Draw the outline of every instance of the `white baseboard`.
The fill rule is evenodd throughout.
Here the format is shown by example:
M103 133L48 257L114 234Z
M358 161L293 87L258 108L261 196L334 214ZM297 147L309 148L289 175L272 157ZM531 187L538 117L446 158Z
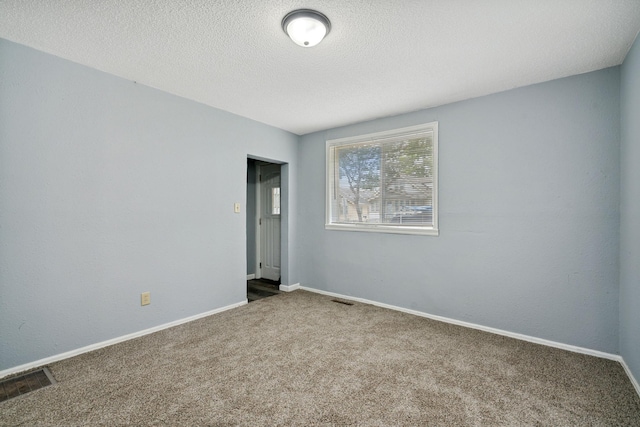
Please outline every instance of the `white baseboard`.
M247 277L246 281L247 280L254 280L255 278L255 274L248 274Z
M622 357L618 355L557 342L494 328L431 314L378 302L365 299L301 286L300 289L325 295L359 302L410 314L456 325L470 328L492 333L534 343L562 349L578 353L589 355L620 362L622 361Z
M640 385L638 381L634 376L631 370L624 360L625 359L621 358L620 362L630 380L636 391L638 395L639 397L640 395Z
M287 292L291 292L301 288L300 283L295 283L297 284L287 285L279 285L279 290L282 291Z
M13 374L25 371L75 356L122 342L136 338L162 330L222 312L245 305L249 302L245 299L244 301L226 306L206 312L153 327L147 329L122 336L76 349L63 353L38 360L0 371L0 379Z

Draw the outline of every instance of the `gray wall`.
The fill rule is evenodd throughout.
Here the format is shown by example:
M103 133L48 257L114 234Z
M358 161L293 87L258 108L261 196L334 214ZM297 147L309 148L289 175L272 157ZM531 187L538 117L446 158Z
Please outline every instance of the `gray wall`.
M618 348L619 122L620 69L616 67L440 107L306 135L300 141L298 186L301 190L298 197L300 270L303 285L550 340L617 354ZM324 230L325 140L419 124L439 120L439 177L440 237L330 231Z
M246 171L248 155L285 162L288 176L295 176L298 136L0 39L0 366L1 370L246 300L246 268L245 213L233 214L233 202L246 203ZM283 261L283 284L297 283L293 256ZM282 216L288 245L296 234L295 213ZM295 183L284 183L285 208L295 208ZM151 306L140 307L140 292L151 291Z
M621 205L620 244L620 348L621 354L632 371L636 379L640 382L640 38L635 43L622 66L621 95L621 108L622 112L621 127Z

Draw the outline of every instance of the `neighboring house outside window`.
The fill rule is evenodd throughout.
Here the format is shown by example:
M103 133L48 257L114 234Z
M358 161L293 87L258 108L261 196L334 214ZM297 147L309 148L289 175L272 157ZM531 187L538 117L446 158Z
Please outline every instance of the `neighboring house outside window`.
M437 219L437 157L438 123L434 122L422 125L348 138L327 141L327 185L326 228L333 230L372 231L411 234L438 234Z

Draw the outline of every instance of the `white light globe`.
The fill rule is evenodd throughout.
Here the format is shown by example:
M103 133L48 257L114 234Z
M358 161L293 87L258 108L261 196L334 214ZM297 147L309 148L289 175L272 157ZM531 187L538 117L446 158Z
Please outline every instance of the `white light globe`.
M311 47L317 45L329 33L331 26L329 20L322 14L318 12L306 9L302 9L291 12L284 17L282 24L283 29L288 36L298 45L304 47Z
M301 17L291 21L287 27L287 33L294 42L299 45L305 47L311 47L316 45L326 36L326 27L320 22L315 19L307 17Z

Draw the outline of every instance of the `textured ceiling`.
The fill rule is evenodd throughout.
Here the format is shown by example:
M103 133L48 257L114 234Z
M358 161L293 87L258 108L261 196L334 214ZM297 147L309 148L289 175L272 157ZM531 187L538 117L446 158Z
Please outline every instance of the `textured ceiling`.
M0 0L0 37L42 50L57 56L299 134L421 109L621 64L640 28L640 0L257 0ZM296 8L313 8L326 14L332 22L331 34L315 48L301 48L286 37L280 26L283 15Z

